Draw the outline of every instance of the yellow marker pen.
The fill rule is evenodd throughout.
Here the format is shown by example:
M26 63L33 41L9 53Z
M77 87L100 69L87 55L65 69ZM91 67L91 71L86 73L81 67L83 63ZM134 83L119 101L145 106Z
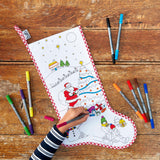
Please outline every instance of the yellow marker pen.
M29 71L26 71L26 77L27 85L28 93L29 105L29 109L30 117L33 117L33 109L32 105L31 96L30 83L30 78Z

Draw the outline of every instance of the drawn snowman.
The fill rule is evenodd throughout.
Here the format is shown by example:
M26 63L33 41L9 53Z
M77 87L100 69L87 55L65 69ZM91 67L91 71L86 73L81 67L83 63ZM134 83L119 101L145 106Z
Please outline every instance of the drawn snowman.
M80 125L76 127L73 127L67 130L67 140L71 142L84 138L88 136L88 134L87 136L84 132L80 131L79 126L80 128Z

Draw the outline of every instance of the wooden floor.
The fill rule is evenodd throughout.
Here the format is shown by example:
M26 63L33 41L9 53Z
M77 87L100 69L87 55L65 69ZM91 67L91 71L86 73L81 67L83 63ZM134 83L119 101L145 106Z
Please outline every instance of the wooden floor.
M128 160L132 159L137 160L160 160L160 86L160 42L160 0L143 0L139 1L133 0L124 1L118 0L54 0L56 1L48 0L1 0L0 3L0 159L24 160L28 159L34 150L45 136L52 126L57 123L57 117L55 112L31 59L17 34L12 26L17 25L24 29L28 29L32 37L29 43L76 26L81 25L85 35L106 93L112 108L130 117L135 121L138 132L137 138L134 144L128 148L123 150L116 150L93 146L82 146L70 148L65 148L61 146L53 159L60 160L75 160L79 159L92 160ZM113 82L118 83L121 88L131 101L136 105L126 82L129 78L132 82L135 77L139 79L141 91L143 91L142 83L146 82L148 86L151 105L155 122L155 129L151 129L150 123L146 124L142 121L138 119L134 112L112 86ZM31 83L33 104L35 113L32 122L34 126L35 134L32 136L26 136L22 127L5 97L9 93L15 105L26 122L25 111L19 93L20 88L24 89L24 93L27 94L25 74L25 70L29 70L31 75ZM113 42L115 48L117 38L119 17L120 13L124 13L124 22L122 28L119 57L116 65L112 65L108 34L105 17L109 17L111 21ZM43 119L44 115L53 116L56 120L52 122Z

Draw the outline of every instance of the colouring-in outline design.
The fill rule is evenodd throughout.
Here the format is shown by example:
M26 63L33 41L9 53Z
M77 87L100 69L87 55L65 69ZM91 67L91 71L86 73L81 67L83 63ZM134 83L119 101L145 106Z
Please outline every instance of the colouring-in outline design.
M120 113L119 113L112 109L108 102L107 98L106 96L101 82L97 71L95 67L95 65L89 49L85 38L82 30L80 26L79 25L79 29L84 41L84 43L85 43L88 54L95 72L100 84L101 84L101 86L107 105L108 103L108 109L109 107L110 111L122 117L122 118L126 118L130 123L131 121L132 126L134 129L134 134L133 138L130 143L124 146L119 146L121 147L116 146L101 144L97 142L98 143L90 142L84 142L76 144L70 145L66 145L62 144L63 146L70 147L81 145L86 145L84 144L89 145L89 144L92 145L96 145L105 147L109 148L118 149L123 149L128 147L133 144L136 138L137 134L137 132L135 124L132 119ZM49 96L54 107L56 112L59 119L61 118L53 99L50 92L49 93L49 89L47 87L43 77L35 60L32 54L32 53L29 48L27 41L26 41L24 36L22 32L19 27L15 26L14 27L15 29L21 38L29 53L39 74L42 81Z

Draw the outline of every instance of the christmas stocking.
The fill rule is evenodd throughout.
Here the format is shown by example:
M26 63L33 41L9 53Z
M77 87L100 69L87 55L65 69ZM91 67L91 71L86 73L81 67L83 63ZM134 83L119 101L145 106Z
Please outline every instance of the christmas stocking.
M137 133L135 125L133 121L128 117L122 114L115 111L110 107L101 82L96 69L84 35L80 26L40 40L30 44L27 43L27 39L31 37L26 29L23 33L16 25L15 29L20 36L28 51L31 57L43 83L51 101L56 111L57 115L59 119L67 112L68 108L72 108L80 106L84 106L86 110L88 110L90 115L86 122L72 128L67 131L68 135L66 139L64 140L63 145L68 147L78 145L82 145L88 144L97 145L110 148L118 149L122 149L130 146L135 141Z

